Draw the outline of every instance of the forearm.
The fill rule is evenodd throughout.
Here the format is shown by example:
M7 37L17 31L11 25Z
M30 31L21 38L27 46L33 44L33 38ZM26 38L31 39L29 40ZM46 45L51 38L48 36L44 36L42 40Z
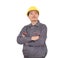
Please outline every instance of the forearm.
M39 39L33 42L29 42L28 45L31 46L43 46L44 45L46 40L44 39L45 40L41 40L42 38Z
M32 40L31 39L30 37L26 37L18 36L17 38L17 42L20 44L24 44Z

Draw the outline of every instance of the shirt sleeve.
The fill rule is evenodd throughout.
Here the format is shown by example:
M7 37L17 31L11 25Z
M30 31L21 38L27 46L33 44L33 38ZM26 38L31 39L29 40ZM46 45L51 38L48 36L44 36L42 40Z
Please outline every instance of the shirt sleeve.
M22 44L24 44L30 41L31 41L31 37L27 36L26 37L27 33L26 30L26 26L24 27L23 28L20 33L17 37L17 43ZM22 35L25 31L25 35L26 34L24 38Z
M28 43L28 45L33 46L43 46L45 43L47 36L47 27L44 25L42 29L42 32L40 34L40 38L34 42Z

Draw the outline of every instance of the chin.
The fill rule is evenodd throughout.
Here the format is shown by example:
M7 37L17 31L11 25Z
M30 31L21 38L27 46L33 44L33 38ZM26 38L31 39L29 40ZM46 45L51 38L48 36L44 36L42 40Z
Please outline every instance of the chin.
M33 21L38 21L36 20L30 20Z
M35 21L36 20L37 22L37 19L31 19Z

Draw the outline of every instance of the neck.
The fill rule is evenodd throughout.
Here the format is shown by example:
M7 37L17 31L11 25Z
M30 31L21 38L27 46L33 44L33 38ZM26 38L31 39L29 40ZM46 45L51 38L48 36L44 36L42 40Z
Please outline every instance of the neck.
M39 21L37 20L33 20L35 21L31 21L32 25L34 25Z

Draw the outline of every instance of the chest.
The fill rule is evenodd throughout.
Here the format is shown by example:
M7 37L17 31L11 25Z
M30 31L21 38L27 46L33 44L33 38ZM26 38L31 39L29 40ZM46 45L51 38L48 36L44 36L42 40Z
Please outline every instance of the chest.
M32 26L34 27L27 28L27 32L29 36L36 36L40 35L40 34L42 30L42 26L36 27L37 26Z

